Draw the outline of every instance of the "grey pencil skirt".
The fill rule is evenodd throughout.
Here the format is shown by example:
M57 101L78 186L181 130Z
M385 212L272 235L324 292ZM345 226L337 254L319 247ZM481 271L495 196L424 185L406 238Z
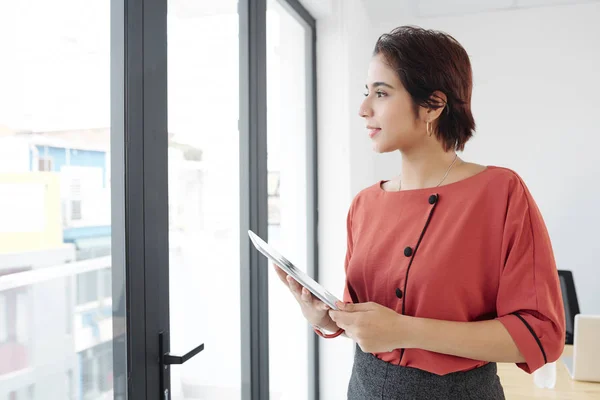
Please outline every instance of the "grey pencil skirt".
M398 400L402 399L419 400L454 399L463 400L492 400L505 399L504 392L497 374L497 367L495 363L489 363L484 366L465 372L457 372L441 376L414 368L394 365L381 360L369 353L364 353L357 345L347 394L349 400Z

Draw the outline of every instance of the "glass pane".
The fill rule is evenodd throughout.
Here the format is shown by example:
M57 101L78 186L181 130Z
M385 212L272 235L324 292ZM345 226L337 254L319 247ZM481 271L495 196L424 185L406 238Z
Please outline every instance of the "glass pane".
M0 47L3 53L0 70L0 399L36 400L57 399L113 399L111 260L110 100L110 0L79 1L75 0L0 1Z
M170 308L171 353L184 353L203 342L207 345L204 351L181 366L171 369L173 399L239 399L241 395L240 280L239 153L238 117L239 113L239 50L237 0L202 2L190 0L168 0L168 81L169 183Z
M307 271L308 262L311 258L309 253L311 206L309 191L310 182L308 169L310 129L307 106L307 77L309 30L278 0L268 0L267 5L267 89L268 165L268 209L269 221L268 240L283 254L302 270ZM270 387L271 399L304 400L308 399L308 332L307 325L294 298L274 273L269 275L269 315ZM294 351L289 351L290 342L294 344Z

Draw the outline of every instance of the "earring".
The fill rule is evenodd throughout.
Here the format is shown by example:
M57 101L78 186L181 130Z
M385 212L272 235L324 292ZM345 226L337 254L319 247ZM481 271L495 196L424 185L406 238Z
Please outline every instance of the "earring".
M426 124L426 129L428 136L432 137L432 130L430 128L431 123L428 120Z

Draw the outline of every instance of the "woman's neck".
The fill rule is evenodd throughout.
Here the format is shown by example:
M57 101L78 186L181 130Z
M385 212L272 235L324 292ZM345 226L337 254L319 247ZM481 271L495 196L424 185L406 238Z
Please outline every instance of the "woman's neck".
M452 164L454 168L460 162L456 154L453 150L446 152L441 148L436 148L422 149L414 151L402 153L402 166L400 179L401 183L400 187L403 190L419 189L433 187L439 185Z

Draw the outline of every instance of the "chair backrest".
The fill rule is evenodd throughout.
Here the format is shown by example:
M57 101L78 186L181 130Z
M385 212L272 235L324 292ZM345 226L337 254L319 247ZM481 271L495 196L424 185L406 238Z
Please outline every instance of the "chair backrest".
M573 275L570 270L558 270L559 278L561 287L566 323L566 339L565 344L573 344L575 324L575 316L580 313L574 281Z

